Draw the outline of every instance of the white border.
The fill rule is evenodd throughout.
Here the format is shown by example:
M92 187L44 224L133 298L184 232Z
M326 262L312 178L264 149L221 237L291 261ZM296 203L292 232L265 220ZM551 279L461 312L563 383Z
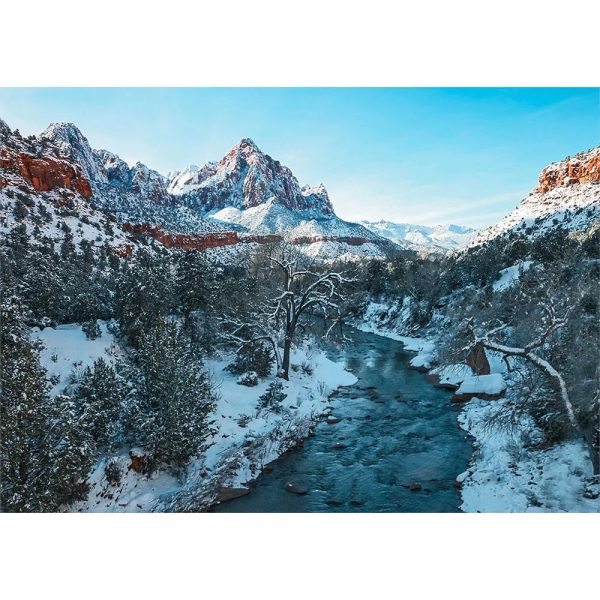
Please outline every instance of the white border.
M600 81L597 67L599 7L593 0L504 0L500 2L473 0L432 0L408 1L306 0L286 3L279 0L229 0L222 2L107 0L86 3L79 0L29 0L25 3L3 2L0 12L1 67L0 85L7 86L391 86L596 86Z
M105 0L98 2L30 0L26 3L4 2L0 10L0 86L304 86L548 86L598 86L598 3L578 0L434 1L409 2L304 0L293 4L272 0L230 0L220 3ZM592 515L395 515L0 515L0 593L7 598L103 599L110 598L308 598L375 599L395 597L483 599L588 597L597 587L597 541L600 537L600 520Z

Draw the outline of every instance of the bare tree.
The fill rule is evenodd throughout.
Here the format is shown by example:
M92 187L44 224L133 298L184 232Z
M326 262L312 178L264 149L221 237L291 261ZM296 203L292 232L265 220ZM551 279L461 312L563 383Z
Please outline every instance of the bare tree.
M543 349L550 337L568 324L572 308L565 309L562 316L558 316L553 302L549 301L541 307L545 315L545 325L540 335L522 347L509 346L500 342L495 339L497 335L508 327L507 323L501 322L495 327L482 334L477 333L473 318L466 319L466 323L471 339L468 349L470 350L478 346L500 353L510 369L509 356L523 359L542 371L553 384L558 393L570 424L584 439L588 447L595 475L600 474L600 457L594 442L594 434L581 425L574 408L565 380L560 372L547 360L540 356L539 351Z
M325 319L326 325L325 337L329 336L336 326L340 326L344 317L344 298L340 291L341 286L354 280L344 276L341 272L331 271L319 272L311 267L307 268L299 266L301 259L297 254L284 247L280 257L269 256L271 266L269 274L271 281L276 275L279 283L273 289L274 297L267 299L258 309L243 317L226 317L221 320L224 330L224 339L239 344L238 351L245 346L263 341L272 347L277 363L278 376L288 380L289 376L291 350L299 322L304 316L319 314Z

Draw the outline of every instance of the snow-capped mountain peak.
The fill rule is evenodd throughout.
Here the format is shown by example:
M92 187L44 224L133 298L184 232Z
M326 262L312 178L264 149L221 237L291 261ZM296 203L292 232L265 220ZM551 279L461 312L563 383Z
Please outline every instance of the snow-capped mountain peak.
M67 122L51 123L39 136L40 141L48 140L56 146L60 157L66 159L79 165L86 176L90 181L106 182L107 178L105 173L98 163L93 151L87 139L75 124Z
M234 146L217 162L209 162L200 168L192 166L171 176L168 183L168 192L176 196L184 196L185 203L201 211L206 212L232 207L242 210L258 206L271 200L292 210L313 210L323 215L334 214L333 208L323 184L314 188L308 187L300 188L297 180L290 169L260 150L254 141L249 138L244 138Z

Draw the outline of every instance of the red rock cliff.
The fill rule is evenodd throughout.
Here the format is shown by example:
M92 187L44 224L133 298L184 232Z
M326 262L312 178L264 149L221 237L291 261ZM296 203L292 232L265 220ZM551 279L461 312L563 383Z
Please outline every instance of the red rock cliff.
M595 149L550 165L541 172L539 179L539 185L535 191L539 193L545 193L557 187L591 182L596 183L600 183L600 147Z
M92 197L92 191L89 180L82 174L80 168L66 161L47 157L37 158L31 154L15 152L7 148L0 148L0 168L4 169L19 175L30 182L37 191L48 191L58 188L65 188L73 190L87 198Z

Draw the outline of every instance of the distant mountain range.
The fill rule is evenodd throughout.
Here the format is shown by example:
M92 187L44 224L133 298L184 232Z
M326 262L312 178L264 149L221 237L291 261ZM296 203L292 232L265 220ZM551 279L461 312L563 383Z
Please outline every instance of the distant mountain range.
M476 234L477 230L457 225L440 225L432 227L405 223L398 223L383 220L379 221L361 221L360 223L370 230L387 239L405 248L420 251L438 251L443 252L457 250L469 244Z

